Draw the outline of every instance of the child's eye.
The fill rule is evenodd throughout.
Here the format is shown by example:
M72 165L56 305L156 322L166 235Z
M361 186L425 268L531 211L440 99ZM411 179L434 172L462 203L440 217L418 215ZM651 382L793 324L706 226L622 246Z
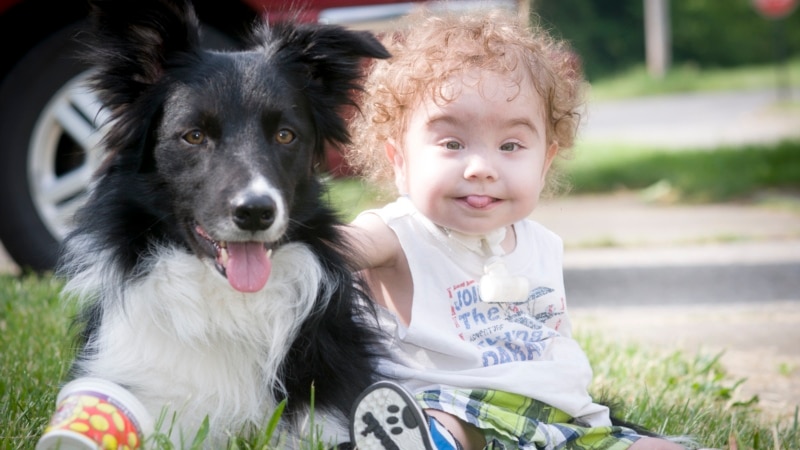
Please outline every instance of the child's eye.
M462 149L462 147L460 143L456 141L449 141L445 143L445 148L449 150L458 150Z
M500 146L500 150L504 152L511 152L520 148L520 144L519 144L515 142L507 142L509 143L505 143Z

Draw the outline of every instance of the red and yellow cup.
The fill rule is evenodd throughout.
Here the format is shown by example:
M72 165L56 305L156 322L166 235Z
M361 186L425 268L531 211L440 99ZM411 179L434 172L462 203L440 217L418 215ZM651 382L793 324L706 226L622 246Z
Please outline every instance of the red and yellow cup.
M36 446L36 450L69 450L73 449L90 450L134 450L140 448L143 438L153 431L153 422L143 405L128 391L116 384L103 379L86 377L74 380L64 386L57 396L57 410Z

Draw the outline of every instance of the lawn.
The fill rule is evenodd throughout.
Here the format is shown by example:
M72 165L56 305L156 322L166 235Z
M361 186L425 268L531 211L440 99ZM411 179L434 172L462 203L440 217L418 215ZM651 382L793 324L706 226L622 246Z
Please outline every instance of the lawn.
M728 147L711 150L694 150L688 149L679 151L653 150L621 146L593 146L589 144L577 150L578 156L562 163L573 194L600 193L622 190L644 191L648 189L662 201L703 203L708 202L746 201L758 201L772 194L783 193L800 193L800 140L791 140L778 143L733 148Z
M660 353L635 345L621 346L600 336L579 334L577 338L589 356L595 371L595 380L592 389L594 395L620 405L617 410L621 417L644 425L658 432L676 436L690 435L707 447L728 448L729 439L734 439L741 449L793 449L800 445L800 429L796 413L793 421L774 423L767 422L761 417L757 397L745 402L732 402L734 389L745 380L731 379L718 361L719 355L689 355L681 352ZM0 274L0 365L2 372L0 379L0 449L32 449L53 411L59 383L63 380L73 352L69 335L69 310L58 302L59 281L49 276L26 275L21 277ZM230 448L274 448L276 444L270 444L269 431L266 435L252 442L234 442ZM161 434L160 440L149 442L148 448L170 448ZM323 449L324 445L311 439L306 448Z
M616 99L683 92L704 92L725 90L779 88L778 79L786 80L796 87L800 84L800 58L794 58L779 66L769 65L720 69L702 69L695 65L688 64L673 66L663 79L655 79L648 75L646 67L642 65L633 67L624 73L593 82L590 97L592 101ZM780 88L786 87L781 83Z

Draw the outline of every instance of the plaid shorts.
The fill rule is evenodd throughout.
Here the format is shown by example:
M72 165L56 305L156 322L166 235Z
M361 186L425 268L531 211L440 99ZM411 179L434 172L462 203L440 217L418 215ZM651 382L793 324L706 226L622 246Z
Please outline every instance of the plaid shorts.
M617 426L587 427L574 424L574 419L562 411L543 403L520 395L494 390L436 390L419 393L416 397L422 407L440 410L453 415L481 429L487 441L486 450L506 450L521 449L525 450L564 449L589 450L625 450L641 437L632 429Z

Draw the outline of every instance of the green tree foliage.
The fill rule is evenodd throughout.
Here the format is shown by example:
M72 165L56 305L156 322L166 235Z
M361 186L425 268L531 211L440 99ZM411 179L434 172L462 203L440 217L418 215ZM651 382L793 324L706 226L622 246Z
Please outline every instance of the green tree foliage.
M800 53L800 11L796 11L786 18L777 20L766 19L755 10L751 0L732 0L721 2L717 0L671 0L671 9L673 24L673 55L676 62L691 62L707 67L711 66L728 67L749 64L770 63L778 58Z
M768 63L800 55L800 7L786 18L775 20L763 18L753 6L753 0L669 0L670 19L671 23L672 57L674 64L690 64L705 68L728 67ZM531 9L540 22L559 36L569 41L582 60L588 77L594 79L623 71L634 65L643 65L645 60L643 0L533 0Z
M641 0L599 0L595 1L577 0L534 0L532 9L540 18L542 24L551 29L557 36L570 41L574 50L580 57L589 78L606 75L642 61L644 50L643 8Z

